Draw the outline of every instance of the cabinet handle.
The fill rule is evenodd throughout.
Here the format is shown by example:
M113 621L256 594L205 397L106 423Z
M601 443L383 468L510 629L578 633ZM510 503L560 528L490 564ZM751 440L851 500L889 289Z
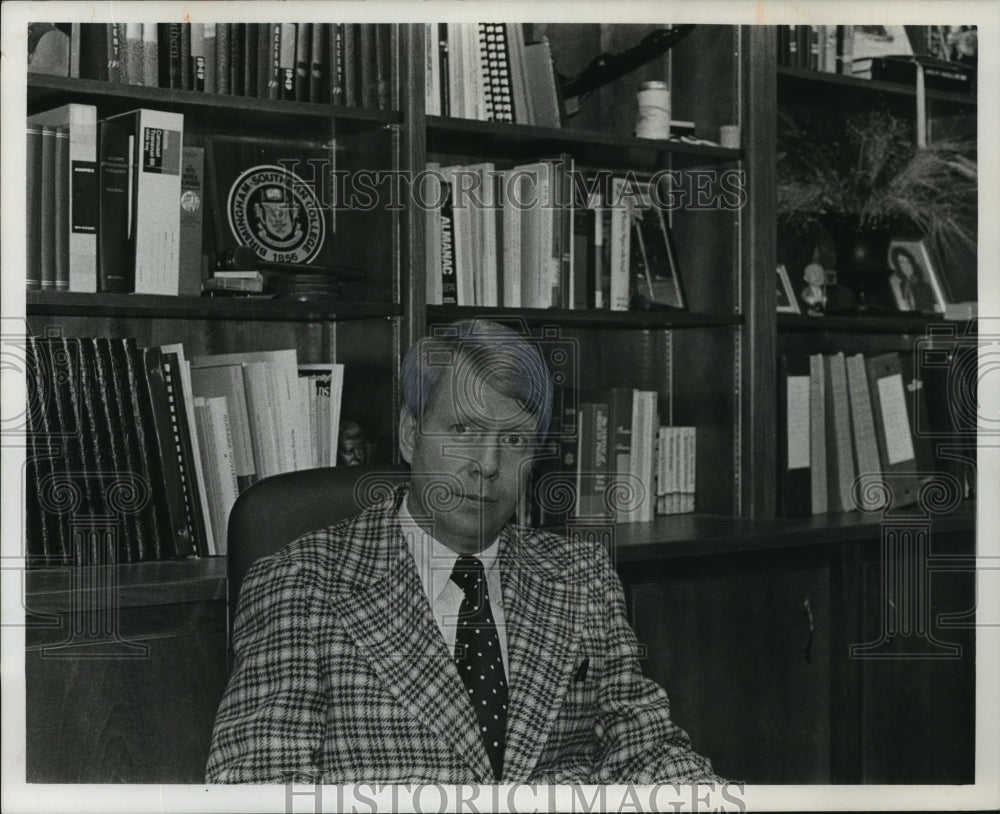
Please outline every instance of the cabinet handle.
M814 633L815 628L813 615L811 607L810 599L808 596L803 600L802 611L806 617L808 628L808 637L805 645L803 649L803 656L805 661L808 662L811 660L811 651L813 643Z

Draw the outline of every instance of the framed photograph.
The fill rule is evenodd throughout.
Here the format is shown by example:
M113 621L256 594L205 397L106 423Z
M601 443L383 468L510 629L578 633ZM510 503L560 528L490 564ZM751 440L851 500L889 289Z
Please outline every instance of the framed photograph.
M777 276L776 286L777 288L777 312L782 313L801 313L797 299L792 288L785 264L778 264L776 268Z
M888 282L898 311L914 311L932 313L943 313L947 301L939 274L935 268L925 239L894 239L889 243L888 256L888 264L890 271Z
M648 184L639 184L639 190L642 197L641 206L630 202L628 207L631 224L630 259L633 294L645 296L651 303L677 309L686 309L687 305L671 230L664 211L652 202Z

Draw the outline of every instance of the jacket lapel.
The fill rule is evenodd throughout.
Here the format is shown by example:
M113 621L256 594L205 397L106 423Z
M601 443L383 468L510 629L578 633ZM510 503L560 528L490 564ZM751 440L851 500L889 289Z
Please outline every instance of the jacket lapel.
M396 514L400 495L398 490L394 499L371 509L357 519L362 532L351 543L353 550L346 552L335 590L330 599L348 635L354 640L359 652L401 704L470 766L479 782L492 782L492 770L478 731L474 713L435 620L412 559L404 542Z
M559 711L562 699L574 670L584 616L583 610L584 586L566 582L558 571L532 557L512 527L506 527L502 541L501 560L508 651L510 696L503 779L507 782L525 782L529 780Z

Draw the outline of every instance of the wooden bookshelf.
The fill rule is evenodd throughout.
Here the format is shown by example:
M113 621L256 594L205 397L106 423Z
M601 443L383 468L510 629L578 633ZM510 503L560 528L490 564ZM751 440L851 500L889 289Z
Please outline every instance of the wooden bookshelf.
M615 312L607 310L549 309L527 308L483 308L472 306L444 306L427 306L426 313L428 322L439 324L462 319L484 318L503 321L518 320L530 326L557 325L564 327L631 330L640 329L674 329L734 326L744 324L741 315L724 315L698 314L675 310Z
M194 297L139 294L125 294L28 291L26 307L28 316L69 316L101 318L232 320L237 321L333 322L397 317L402 313L400 305L392 304L330 300L298 300L251 297Z

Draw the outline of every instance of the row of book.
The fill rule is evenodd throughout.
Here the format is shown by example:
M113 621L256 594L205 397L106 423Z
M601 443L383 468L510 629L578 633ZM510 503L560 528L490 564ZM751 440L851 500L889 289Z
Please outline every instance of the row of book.
M550 44L546 41L526 44L521 23L438 23L425 25L425 109L428 114L478 120L560 127L564 123Z
M98 120L96 106L72 103L27 117L26 253L27 289L199 295L202 281L203 184L204 148L183 145L184 115L143 109Z
M542 526L554 527L578 520L623 523L652 521L656 515L689 513L695 511L696 461L696 428L659 425L657 392L623 388L581 390L575 395L561 391L550 434L557 446L557 457L539 464L530 494L533 499L533 521Z
M780 508L785 516L888 509L883 495L891 495L892 509L915 503L921 480L933 473L934 465L928 440L915 432L917 412L924 412L922 385L897 352L875 356L835 354L783 355L780 370L781 398L779 405L780 437Z
M777 64L867 79L916 85L918 65L922 67L926 88L959 93L972 93L976 86L974 65L964 62L936 58L924 53L916 53L905 26L790 25L777 27Z
M335 364L298 365L295 350L199 356L188 360L180 343L144 349L131 338L29 337L26 351L29 375L28 466L26 470L27 552L31 565L66 564L87 565L169 559L226 553L228 515L239 493L260 478L283 472L336 464L344 366Z
M250 97L327 103L386 110L392 108L392 68L396 27L390 24L264 23L76 23L51 26L45 37L62 39L62 46L52 42L29 61L27 70L122 83Z
M434 304L542 308L630 310L639 300L679 309L686 306L673 238L664 210L655 204L649 183L618 177L584 180L575 171L572 157L565 154L556 159L497 170L493 162L449 166L428 164L426 200L441 203L430 210L426 221L427 303Z

